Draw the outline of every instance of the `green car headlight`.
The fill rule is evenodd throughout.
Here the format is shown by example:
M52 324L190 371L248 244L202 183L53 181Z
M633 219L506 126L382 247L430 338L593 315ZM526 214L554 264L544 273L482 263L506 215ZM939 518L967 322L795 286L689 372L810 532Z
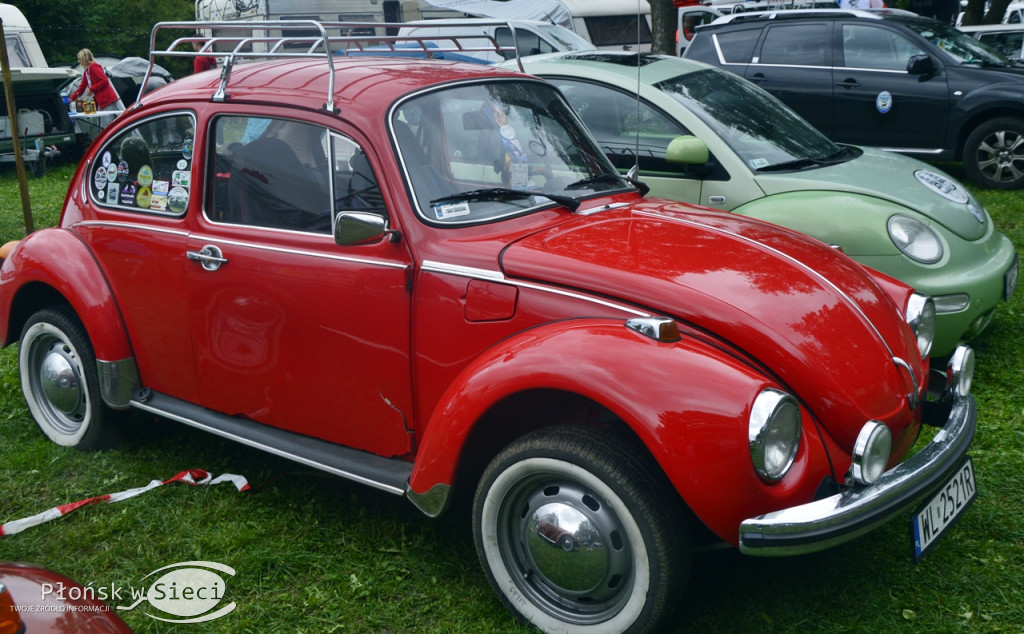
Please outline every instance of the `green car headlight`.
M761 478L769 482L775 482L781 479L793 464L799 445L801 426L801 412L795 398L777 389L767 388L762 391L754 401L748 425L748 438L751 457L756 471Z
M888 222L888 231L891 239L898 249L913 260L927 264L933 264L939 261L943 256L943 248L942 243L937 233L923 222L911 217L900 215L893 215Z

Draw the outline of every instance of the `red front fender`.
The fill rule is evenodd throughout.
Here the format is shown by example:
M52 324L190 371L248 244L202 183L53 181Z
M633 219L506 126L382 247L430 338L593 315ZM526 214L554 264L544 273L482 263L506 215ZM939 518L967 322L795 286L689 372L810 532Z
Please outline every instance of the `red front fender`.
M77 236L64 229L50 228L32 233L15 247L0 269L0 340L6 346L17 340L23 323L36 311L61 300L67 301L86 327L98 361L119 361L132 356L132 349L118 309L106 280L89 251Z
M687 337L676 343L659 343L624 327L622 320L592 319L546 324L502 342L467 366L445 393L427 425L410 480L411 498L429 499L431 488L451 486L470 433L485 414L511 395L539 388L575 393L604 406L627 424L646 446L691 509L721 537L735 544L739 522L752 514L787 505L794 499L808 500L829 469L821 444L806 412L802 446L791 472L783 481L769 487L758 478L752 466L747 437L748 416L754 399L763 388L778 385L748 364L704 342Z

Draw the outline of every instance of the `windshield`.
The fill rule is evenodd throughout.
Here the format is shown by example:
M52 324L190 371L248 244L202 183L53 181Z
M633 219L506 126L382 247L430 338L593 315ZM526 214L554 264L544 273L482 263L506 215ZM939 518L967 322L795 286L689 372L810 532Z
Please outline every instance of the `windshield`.
M900 21L906 26L924 38L943 51L958 63L984 65L988 64L1001 66L1009 64L1009 60L996 50L951 26L934 21L914 20Z
M775 166L790 165L797 161L810 160L809 167L820 161L834 161L841 153L840 148L782 103L751 83L735 75L715 69L708 69L677 76L656 84L657 88L670 95L712 128L747 165L752 171L767 170Z
M457 86L418 95L399 104L392 112L391 128L419 215L431 223L470 224L528 212L558 204L574 209L581 197L630 188L595 145L574 114L554 88L541 82L516 80Z

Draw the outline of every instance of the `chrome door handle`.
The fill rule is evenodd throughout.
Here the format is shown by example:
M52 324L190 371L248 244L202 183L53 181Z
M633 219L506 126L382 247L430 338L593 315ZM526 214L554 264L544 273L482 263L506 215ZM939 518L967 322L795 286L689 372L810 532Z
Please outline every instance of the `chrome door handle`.
M188 259L199 262L204 270L211 271L217 271L221 266L229 261L224 257L220 248L214 245L206 245L199 251L188 251L186 254Z

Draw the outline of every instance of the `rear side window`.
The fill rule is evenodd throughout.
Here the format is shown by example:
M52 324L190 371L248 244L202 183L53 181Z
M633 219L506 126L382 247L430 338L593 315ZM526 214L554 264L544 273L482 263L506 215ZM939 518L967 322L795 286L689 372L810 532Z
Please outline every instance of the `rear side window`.
M1008 58L1014 58L1021 57L1024 50L1024 31L1020 32L983 34L979 37L980 41L995 49Z
M96 163L92 167L90 194L94 202L102 206L131 210L181 215L187 210L192 190L192 164L195 121L190 114L177 114L150 119L125 130L109 141L97 155Z
M812 66L830 66L830 25L820 24L777 25L769 28L762 46L759 63L766 64Z
M518 52L520 56L527 56L539 54L556 52L556 50L552 45L541 38L535 33L522 29L516 29L516 42L518 46ZM495 40L501 48L512 47L513 43L512 33L510 29L506 28L498 28L495 32ZM502 52L501 55L506 59L510 59L513 55L509 52Z

